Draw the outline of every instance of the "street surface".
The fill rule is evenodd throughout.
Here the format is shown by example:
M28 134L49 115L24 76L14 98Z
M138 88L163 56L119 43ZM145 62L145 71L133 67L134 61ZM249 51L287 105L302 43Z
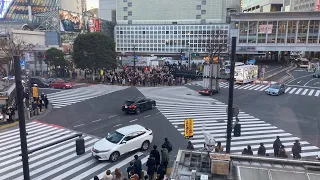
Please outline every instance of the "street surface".
M46 92L54 107L48 115L27 125L29 150L68 136L77 132L85 133L84 136L86 148L86 155L76 156L74 139L34 153L30 157L30 163L31 179L47 180L56 179L90 179L95 175L102 177L107 169L113 171L118 167L125 174L125 169L136 153L145 165L149 152L155 143L159 150L166 136L173 145L173 150L170 154L171 164L179 148L186 148L188 142L183 138L184 118L194 118L194 136L191 140L197 149L203 147L204 142L203 131L208 131L225 146L227 116L226 111L228 96L228 83L221 83L221 93L211 97L201 96L195 91L202 87L193 85L202 83L195 81L192 85L167 87L135 87L106 85L86 86L68 90L58 90L52 89L40 90ZM315 90L310 96L310 87L305 95L288 92L280 96L268 96L265 92L267 85L249 84L235 88L234 104L239 107L241 111L239 117L242 127L241 136L232 138L231 153L241 153L244 147L250 144L255 154L261 142L263 142L269 154L273 153L272 144L276 136L279 135L289 154L293 143L298 138L302 146L302 157L314 157L320 153L320 130L320 114L318 110L319 100ZM96 141L104 137L110 132L130 124L139 124L153 130L154 140L147 152L136 151L125 155L117 162L100 162L91 156L90 150ZM11 129L0 133L0 177L6 179L23 179L20 154L20 148L19 129ZM157 109L150 110L137 115L126 115L121 110L121 106L125 100L134 98L138 96L143 96L157 100Z
M289 80L285 83L288 84L290 86L301 87L303 88L308 87L306 88L320 89L320 78L316 78L312 77L313 73L314 72L307 72L305 68L299 68L291 72L291 75L295 78L290 80Z

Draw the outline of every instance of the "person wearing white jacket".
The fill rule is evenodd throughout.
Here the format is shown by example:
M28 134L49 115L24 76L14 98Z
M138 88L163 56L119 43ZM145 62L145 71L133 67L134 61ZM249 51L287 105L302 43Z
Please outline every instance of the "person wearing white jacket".
M113 180L113 175L112 175L110 170L107 170L105 176L104 174L103 180Z

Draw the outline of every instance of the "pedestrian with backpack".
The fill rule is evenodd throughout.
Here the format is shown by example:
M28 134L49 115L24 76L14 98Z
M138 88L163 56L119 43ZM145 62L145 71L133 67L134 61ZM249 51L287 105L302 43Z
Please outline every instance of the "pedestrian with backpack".
M166 148L170 154L171 150L172 152L172 145L168 140L168 138L165 138L165 141L161 147L164 148Z

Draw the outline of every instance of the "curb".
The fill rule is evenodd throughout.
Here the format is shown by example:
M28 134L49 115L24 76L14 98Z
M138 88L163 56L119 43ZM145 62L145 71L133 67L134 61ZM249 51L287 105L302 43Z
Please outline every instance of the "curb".
M46 108L46 111L41 114L40 115L31 117L29 120L24 120L27 122L25 123L31 122L37 119L45 116L49 113L50 113L52 109L52 105L50 103L47 110ZM5 124L0 126L0 130L4 130L15 126L19 124L19 121L16 121L16 122L8 124Z

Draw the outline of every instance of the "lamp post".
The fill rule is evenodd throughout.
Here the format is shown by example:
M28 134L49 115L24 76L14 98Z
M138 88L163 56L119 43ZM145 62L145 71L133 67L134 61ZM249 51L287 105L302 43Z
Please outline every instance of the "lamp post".
M133 45L133 57L134 69L134 73L136 70L136 56L135 45Z

